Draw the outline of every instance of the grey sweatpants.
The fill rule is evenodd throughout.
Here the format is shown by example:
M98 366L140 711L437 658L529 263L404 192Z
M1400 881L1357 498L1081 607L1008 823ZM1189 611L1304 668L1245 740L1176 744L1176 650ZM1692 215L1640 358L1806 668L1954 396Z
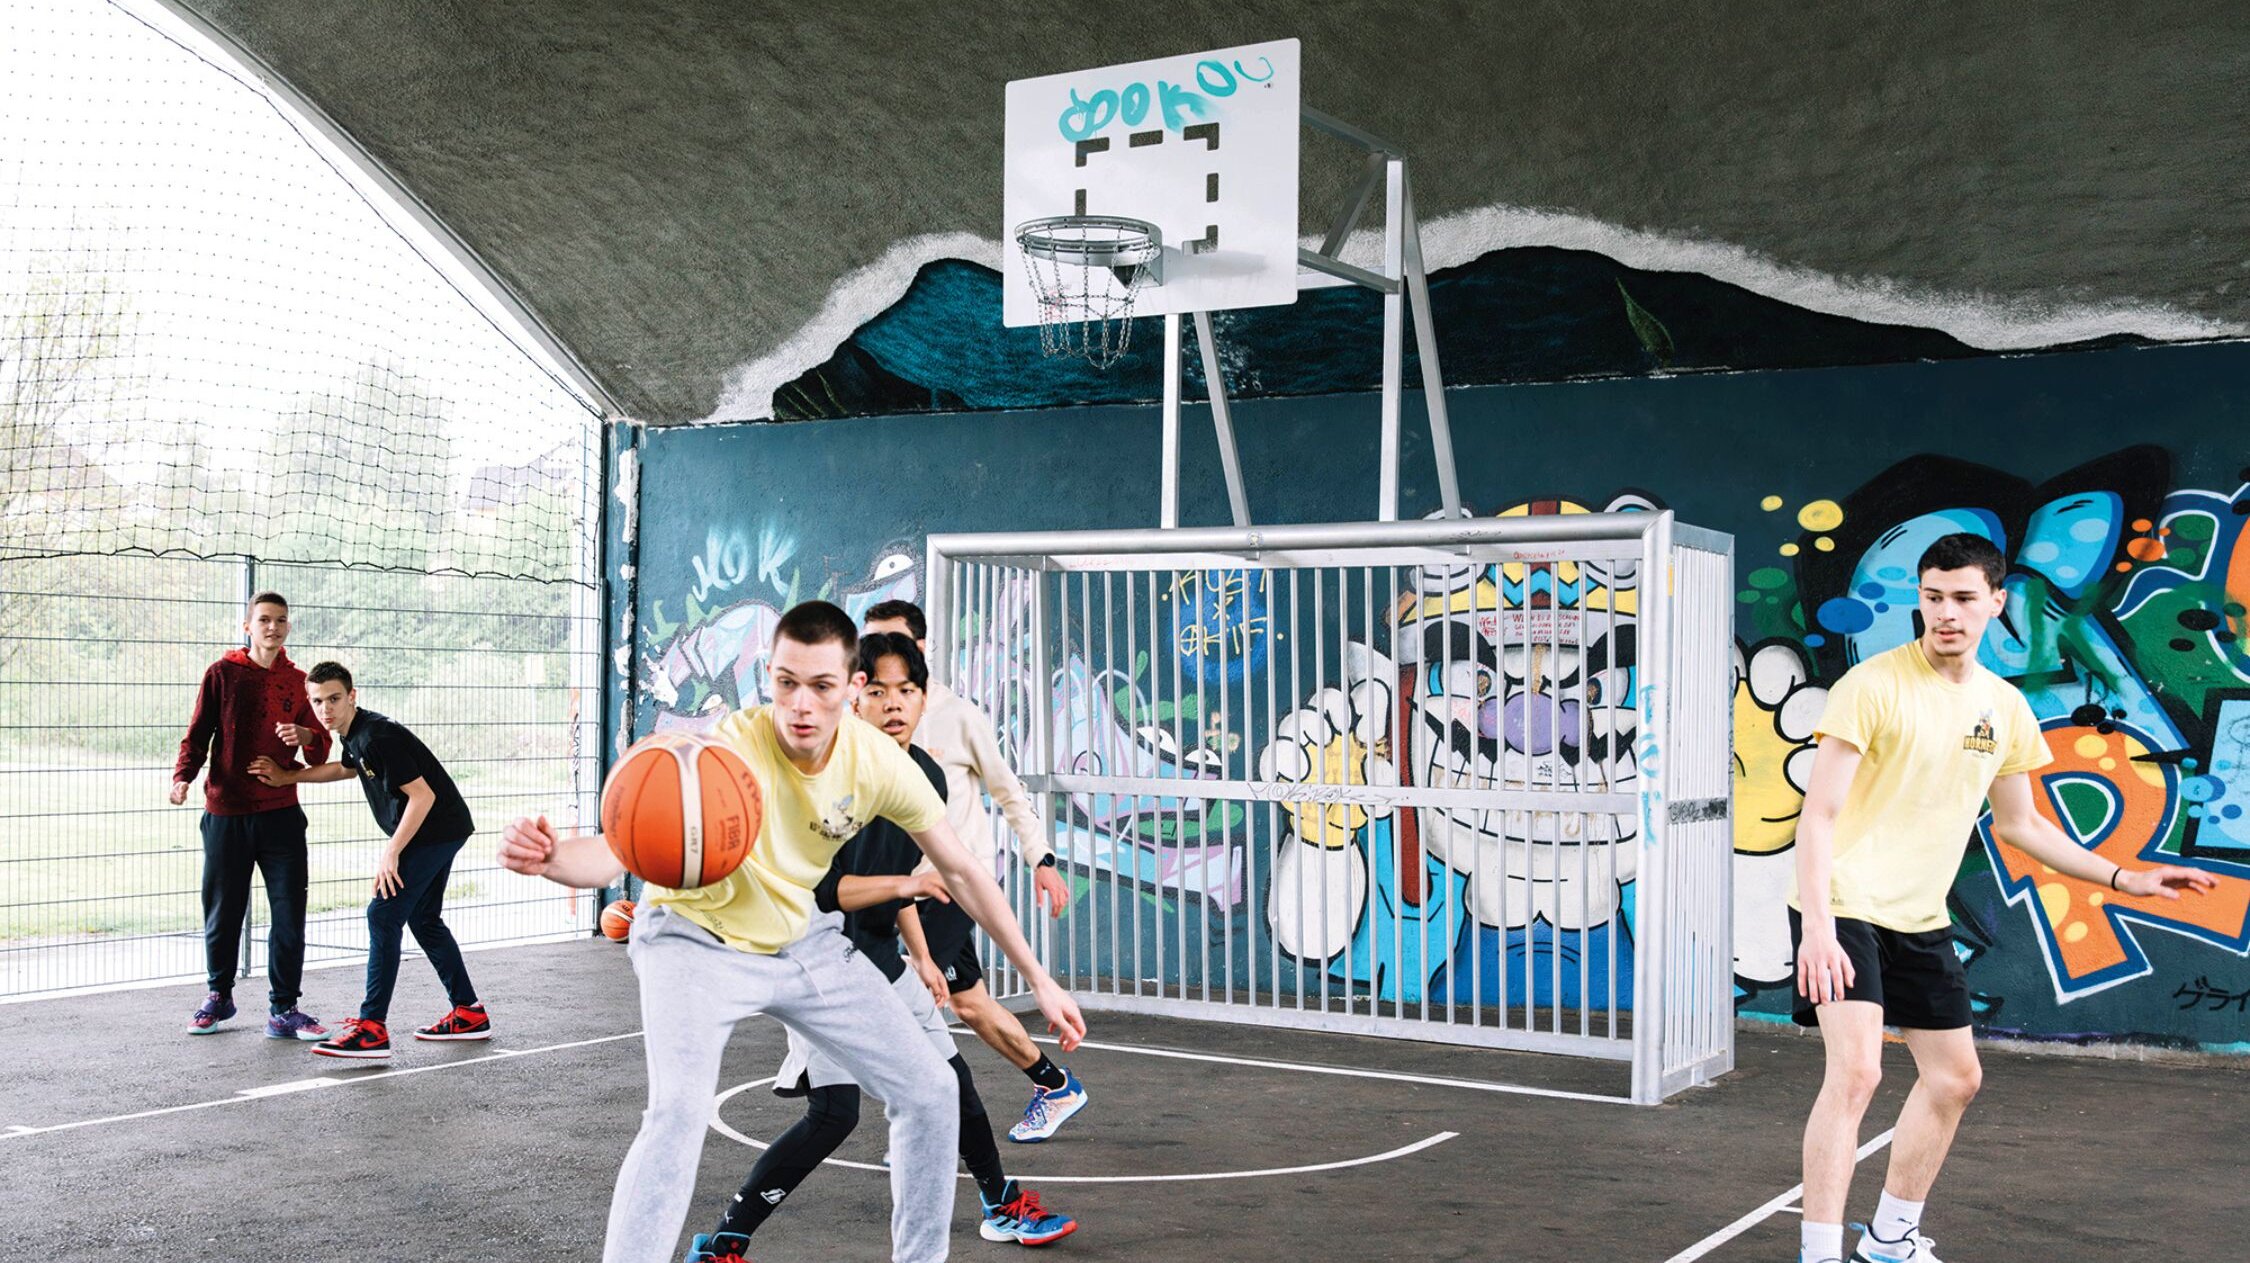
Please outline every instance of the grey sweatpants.
M629 952L639 978L649 1090L643 1123L620 1171L608 1221L604 1263L672 1263L687 1214L718 1085L721 1055L737 1021L766 1013L849 1070L855 1082L884 1101L890 1128L893 1263L938 1263L947 1258L958 1149L958 1086L953 1072L875 966L854 953L833 914L817 915L805 936L773 956L738 951L680 914L659 905L636 915Z

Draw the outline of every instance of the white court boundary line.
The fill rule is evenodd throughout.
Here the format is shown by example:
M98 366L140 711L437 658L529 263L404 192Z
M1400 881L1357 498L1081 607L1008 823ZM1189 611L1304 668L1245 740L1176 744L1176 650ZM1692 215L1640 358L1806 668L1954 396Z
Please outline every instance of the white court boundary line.
M321 1076L242 1089L226 1097L111 1116L43 1126L12 1125L0 1134L2 1141L239 1104L329 1087L352 1086L383 1081L393 1078L480 1065L535 1055L640 1038L643 1032L637 1031L524 1049L502 1048L479 1056L421 1066Z
M1402 1158L1456 1138L1460 1133L1442 1130L1416 1142L1382 1153L1316 1164L1239 1171L1137 1175L1080 1176L1014 1174L1012 1178L1044 1184L1111 1184L1157 1182L1198 1182L1304 1174L1362 1166ZM716 1096L709 1128L746 1146L763 1151L771 1146L736 1130L719 1116L718 1109L736 1095L774 1083L773 1076L732 1087ZM830 1157L822 1165L887 1174L889 1167ZM974 1176L962 1171L956 1178L967 1181Z
M503 1048L475 1057L427 1065L318 1076L242 1089L225 1097L110 1116L40 1126L16 1124L0 1130L0 1142L238 1104L329 1087L365 1084L399 1077L480 1065L516 1058L640 1038L644 1032L637 1031L523 1049ZM1480 1081L1308 1063L1299 1063L1089 1041L1079 1047L1126 1054L1488 1092L1625 1105L1631 1104L1625 1098ZM974 1037L965 1027L953 1027L955 1037ZM1035 1037L1035 1043L1057 1044L1053 1037Z
M1346 1077L1361 1078L1507 1094L1630 1106L1634 1102L1625 1097L1522 1086L1491 1081L1462 1079L1309 1063L1297 1063L1148 1047L1085 1041L1078 1047L1156 1057ZM949 1028L957 1038L975 1036L965 1027L955 1026ZM1034 1043L1060 1045L1054 1037L1033 1036Z
M1792 1211L1802 1214L1801 1209L1791 1205L1800 1199L1804 1190L1800 1183L1724 1228L1666 1260L1665 1263L1692 1263L1777 1213ZM1854 1165L1887 1146L1894 1136L1895 1128L1886 1131L1859 1147L1855 1154Z

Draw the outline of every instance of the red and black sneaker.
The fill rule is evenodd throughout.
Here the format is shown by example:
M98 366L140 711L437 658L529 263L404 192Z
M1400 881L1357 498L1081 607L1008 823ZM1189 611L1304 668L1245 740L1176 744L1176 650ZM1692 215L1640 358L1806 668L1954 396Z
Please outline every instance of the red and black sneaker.
M437 1021L427 1026L417 1028L415 1035L417 1039L433 1041L480 1041L489 1039L493 1030L484 1006L480 1003L455 1007Z
M315 1044L311 1051L318 1056L365 1060L388 1060L392 1054L386 1026L383 1022L354 1018L345 1022L342 1032L331 1039Z

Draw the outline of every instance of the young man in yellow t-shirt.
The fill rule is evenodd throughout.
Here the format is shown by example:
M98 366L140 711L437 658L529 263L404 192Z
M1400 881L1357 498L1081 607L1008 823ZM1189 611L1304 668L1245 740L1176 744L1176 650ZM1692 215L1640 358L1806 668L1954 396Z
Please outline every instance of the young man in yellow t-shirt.
M1975 661L1984 628L2005 606L2005 561L1983 536L1961 533L1937 539L1918 563L1920 638L1852 667L1830 692L1797 837L1796 886L1789 899L1797 968L1796 1021L1819 1027L1826 1049L1826 1077L1805 1129L1801 1263L1843 1263L1843 1217L1863 1115L1879 1081L1883 1026L1901 1028L1918 1074L1896 1126L1881 1204L1849 1258L1856 1263L1939 1263L1920 1229L1921 1208L1981 1077L1964 970L1953 948L1945 901L1966 844L1989 798L1993 835L2059 873L2106 886L2123 897L2175 897L2216 886L2210 874L2168 864L2130 871L2080 847L2035 811L2029 772L2051 761L2038 720L2020 691Z
M670 1260L688 1210L725 1044L740 1019L769 1013L886 1102L890 1132L893 1263L934 1263L947 1257L958 1133L957 1079L882 974L850 947L836 914L816 911L814 892L841 846L878 816L903 827L931 860L950 892L1030 980L1035 1000L1066 1048L1086 1034L1079 1008L1037 962L991 875L982 871L945 822L944 804L908 755L880 730L846 713L865 680L855 669L856 630L841 608L817 600L794 607L777 624L769 668L774 704L731 713L715 730L747 760L765 795L765 818L749 855L737 872L707 887L654 893L635 920L630 951L640 984L650 1102L614 1189L603 1263L663 1263ZM598 834L558 837L543 818L516 820L505 831L499 858L506 867L583 889L613 884L622 870Z

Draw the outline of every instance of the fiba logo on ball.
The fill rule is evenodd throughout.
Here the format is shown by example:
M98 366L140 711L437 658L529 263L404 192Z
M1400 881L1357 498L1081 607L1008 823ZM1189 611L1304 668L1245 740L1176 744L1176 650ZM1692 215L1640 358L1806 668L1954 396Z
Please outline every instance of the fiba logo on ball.
M601 803L602 836L625 869L649 884L674 889L690 889L721 882L737 870L750 851L763 817L762 791L744 759L722 740L702 734L667 733L654 735L632 746L613 768L603 788Z

